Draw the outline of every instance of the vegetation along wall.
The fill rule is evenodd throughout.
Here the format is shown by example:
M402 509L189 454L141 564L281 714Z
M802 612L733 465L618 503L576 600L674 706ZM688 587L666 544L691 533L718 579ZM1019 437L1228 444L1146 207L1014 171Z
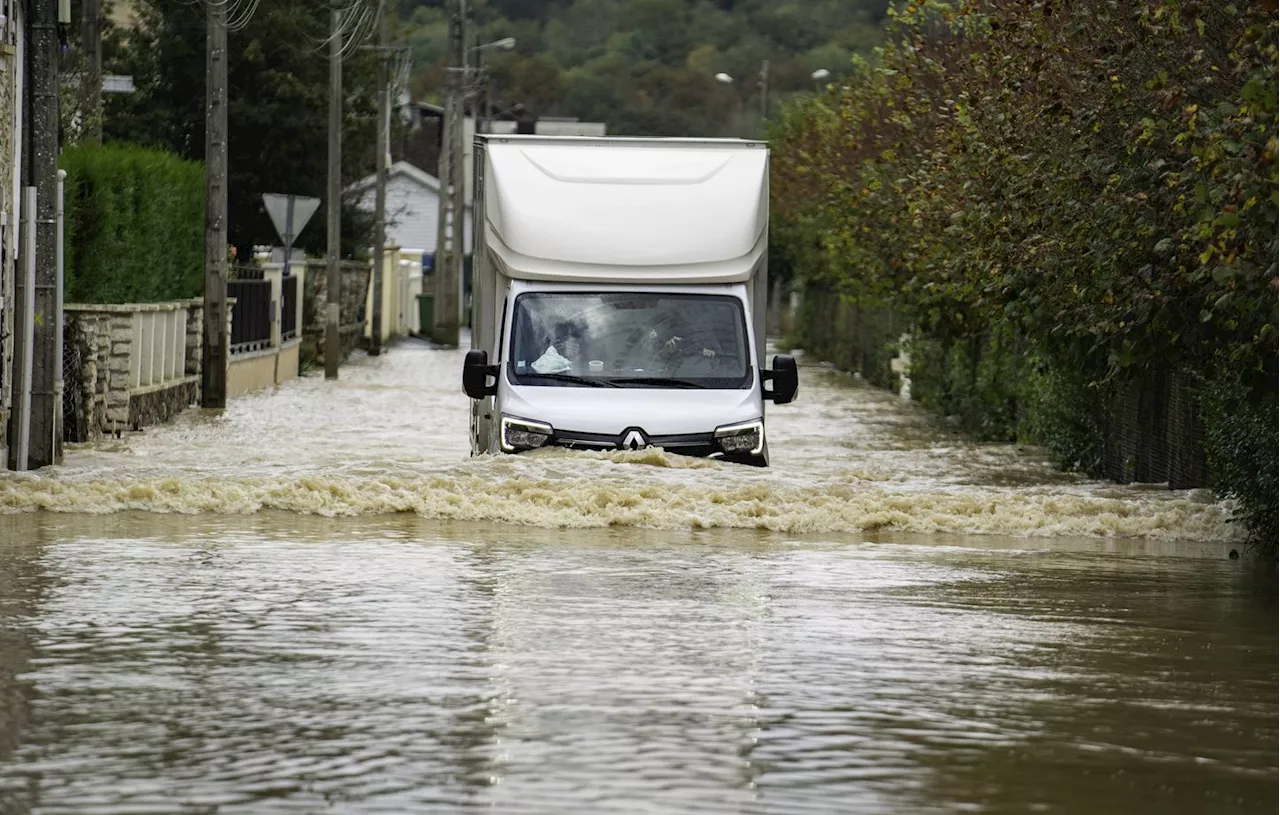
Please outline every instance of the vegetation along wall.
M204 248L204 165L160 151L128 145L82 145L64 150L59 161L68 174L65 182L66 302L95 303L154 302L200 296L203 290Z
M1163 0L1149 2L960 0L903 4L888 23L885 42L840 85L790 104L773 123L773 268L796 279L807 303L796 341L836 363L885 381L889 354L903 332L910 335L913 397L990 438L1042 442L1066 465L1123 481L1167 481L1174 487L1209 485L1238 501L1242 520L1273 547L1277 536L1277 24L1273 5Z

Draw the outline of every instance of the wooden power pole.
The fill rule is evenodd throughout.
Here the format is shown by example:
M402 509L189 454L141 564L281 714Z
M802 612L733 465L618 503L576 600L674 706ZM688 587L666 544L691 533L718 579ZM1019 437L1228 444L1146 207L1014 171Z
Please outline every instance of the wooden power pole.
M341 289L341 272L339 262L341 247L341 135L342 113L342 27L341 11L334 7L331 13L331 35L329 44L330 78L327 212L327 292L325 344L325 379L337 379L341 352L340 329Z
M57 300L57 183L59 140L57 39L58 0L34 0L29 6L30 16L30 183L37 189L35 244L34 316L32 334L28 341L33 342L30 388L30 410L28 467L34 469L55 463L57 446L55 442L56 414L55 406L57 329L60 324Z
M377 106L377 136L375 221L375 269L373 279L373 288L369 355L378 356L381 350L383 288L384 282L386 254L386 199L389 118L389 12L386 0L379 0L378 7L379 31L379 82Z
M102 62L103 58L102 37L102 0L82 0L81 41L81 49L86 61L84 68L84 103L86 110L87 133L86 138L101 143L102 139L102 95L103 81Z
M448 94L442 126L442 146L440 160L439 218L435 263L436 289L434 329L435 340L443 345L456 346L459 341L459 303L462 274L462 247L465 211L465 186L462 182L464 147L463 141L466 91L467 86L465 33L466 15L466 0L456 0L456 6L449 19L450 62Z
M226 293L228 252L227 227L227 3L214 0L206 3L207 27L206 172L205 241L205 277L204 284L201 406L207 408L224 408L226 404L229 345Z

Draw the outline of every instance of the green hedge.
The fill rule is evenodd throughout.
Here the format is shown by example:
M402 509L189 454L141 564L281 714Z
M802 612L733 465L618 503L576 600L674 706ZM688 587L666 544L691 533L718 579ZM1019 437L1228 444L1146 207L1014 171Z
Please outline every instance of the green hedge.
M1243 518L1273 553L1277 536L1277 266L1280 202L1277 184L1277 18L1259 4L1211 4L1166 0L1118 5L1107 0L1033 4L1016 0L916 0L892 5L884 45L840 86L790 105L771 122L771 259L814 300L838 295L849 309L888 309L912 336L912 396L990 438L1034 440L1052 449L1065 464L1122 481L1167 481L1174 487L1206 484L1237 500ZM808 348L845 366L876 357L898 330L854 331L830 305L806 309L796 333Z
M200 296L202 289L204 258L204 176L202 163L183 160L171 154L130 145L86 146L70 148L61 155L61 166L66 172L66 298L68 302L100 303L154 302Z

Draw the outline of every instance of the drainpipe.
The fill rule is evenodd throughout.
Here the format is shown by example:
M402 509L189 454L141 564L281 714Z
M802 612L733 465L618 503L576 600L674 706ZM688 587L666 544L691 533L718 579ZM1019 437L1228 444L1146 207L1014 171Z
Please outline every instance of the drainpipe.
M17 415L15 449L15 470L26 471L28 467L31 425L32 382L34 347L36 257L37 187L29 186L24 189L24 197L22 209L24 220L21 232L24 244L22 256L23 273L23 287L20 317L23 341L21 347L21 388L14 408Z
M56 194L56 287L55 310L55 335L54 428L54 463L61 463L63 458L64 420L64 342L65 320L64 308L65 290L65 202L64 195L66 171L60 168L57 173Z

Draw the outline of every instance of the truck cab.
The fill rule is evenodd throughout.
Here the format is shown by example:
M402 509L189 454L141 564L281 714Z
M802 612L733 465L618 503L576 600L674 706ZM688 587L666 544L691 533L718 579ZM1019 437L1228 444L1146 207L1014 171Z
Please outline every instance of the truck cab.
M464 362L463 388L471 399L471 453L518 453L550 445L589 450L661 448L670 452L767 466L769 458L764 404L791 402L797 390L796 365L788 355L775 356L771 369L761 365L767 282L768 149L761 143L737 140L617 139L479 136L476 147L472 347Z

